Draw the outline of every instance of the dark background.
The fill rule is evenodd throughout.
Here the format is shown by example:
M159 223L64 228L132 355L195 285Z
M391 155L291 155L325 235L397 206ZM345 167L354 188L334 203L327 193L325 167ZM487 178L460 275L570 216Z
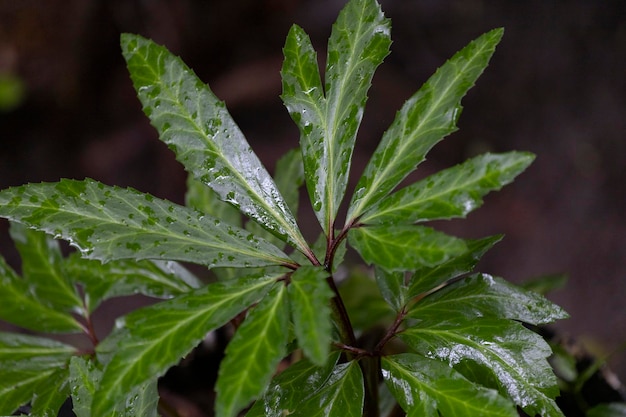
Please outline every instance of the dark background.
M438 225L468 239L503 232L507 237L483 260L480 270L518 282L545 274L564 273L570 277L566 287L548 296L571 313L572 318L555 325L561 335L571 336L597 354L608 353L626 340L626 189L624 163L626 152L626 3L622 0L516 1L442 0L382 0L383 11L392 19L392 52L376 75L354 156L353 177L357 177L397 109L452 54L486 30L502 26L507 30L490 66L464 101L459 130L436 148L419 172L423 175L486 151L528 150L538 154L536 162L512 185L488 197L484 206L465 220ZM218 1L184 0L0 0L0 74L19 76L26 88L21 103L0 113L0 188L31 182L90 177L112 185L130 186L178 202L183 202L185 173L142 114L119 51L119 33L132 31L154 39L182 57L227 105L259 156L271 170L280 153L297 145L298 134L280 100L281 47L293 21L306 28L322 58L330 27L344 0L240 0ZM18 261L6 232L7 222L0 222L0 251L12 264ZM610 360L615 371L626 380L626 351ZM314 218L302 219L304 229L316 230Z

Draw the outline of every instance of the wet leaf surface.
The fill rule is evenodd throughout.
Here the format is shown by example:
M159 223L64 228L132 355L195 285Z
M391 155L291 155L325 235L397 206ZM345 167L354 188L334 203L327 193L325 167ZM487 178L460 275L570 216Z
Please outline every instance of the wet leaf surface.
M291 282L288 288L295 333L299 344L306 356L314 363L321 366L327 359L330 347L332 332L333 328L331 318L330 301L334 294L326 281L330 274L322 267L302 266L291 275Z
M546 359L551 353L551 349L539 335L523 327L520 323L501 319L472 319L447 317L443 319L440 315L423 317L417 325L400 333L400 337L411 349L424 356L445 361L451 366L460 364L485 370L497 381L498 390L531 415L538 414L551 417L563 415L552 398L559 394L556 379Z
M420 301L411 309L409 316L428 320L449 315L452 308L455 316L459 315L467 319L486 317L512 319L535 325L547 324L568 317L567 313L561 308L538 294L513 285L498 277L493 277L487 274L476 274L452 284Z
M378 4L372 0L352 1L342 10L333 28L329 41L324 87L321 80L316 55L309 38L301 28L293 26L288 36L284 49L285 59L281 73L283 81L283 100L301 133L301 142L307 186L314 210L324 232L329 236L340 204L344 197L356 135L362 118L368 91L375 70L389 52L390 38L389 21L384 16Z
M379 225L359 227L351 230L348 237L350 245L356 249L364 260L369 264L375 264L389 271L406 271L415 270L422 267L435 266L443 263L463 253L467 248L466 243L462 240L423 226L405 225Z
M513 181L515 177L528 167L535 157L529 153L515 152L503 154L487 154L472 158L463 163L451 168L440 171L422 180L412 184L389 196L377 204L361 218L360 222L371 224L376 223L384 224L411 223L440 219L448 219L462 217L481 206L483 202L482 197L491 191L498 190L503 186Z
M480 386L470 381L446 364L438 360L426 358L420 355L406 353L382 358L382 375L387 385L409 417L487 416L496 417L517 417L518 413L512 403L499 395L497 391Z
M273 278L248 277L228 282L210 284L197 290L152 306L136 310L118 321L112 335L101 343L98 348L98 358L107 364L98 390L93 400L92 413L96 415L104 415L112 410L116 405L115 401L133 389L164 374L168 368L176 363L196 346L208 332L223 325L264 296L274 282Z
M187 261L209 266L259 266L280 264L288 260L287 256L274 246L241 229L199 212L134 190L108 186L92 180L63 180L58 183L31 184L7 189L0 192L0 215L66 240L79 249L84 257L106 261L114 259L158 259Z
M215 388L217 395L215 410L217 416L234 417L252 401L260 396L267 386L279 363L287 354L289 306L286 286L280 283L271 289L261 302L252 308L228 345L225 358L220 365L220 371Z
M207 85L200 80L179 58L173 55L165 48L137 35L124 34L121 39L122 49L136 90L143 105L143 109L159 133L160 138L176 153L177 158L194 177L214 190L224 200L235 206L276 235L289 242L302 251L306 251L306 244L288 207L271 177L249 145L243 134L226 109L225 104L216 97Z
M462 109L460 101L486 67L503 33L503 29L495 29L483 35L458 52L437 71L403 106L390 127L385 133L357 185L351 201L348 216L348 224L363 214L387 195L410 173L424 160L427 152L447 135L457 130L456 124Z

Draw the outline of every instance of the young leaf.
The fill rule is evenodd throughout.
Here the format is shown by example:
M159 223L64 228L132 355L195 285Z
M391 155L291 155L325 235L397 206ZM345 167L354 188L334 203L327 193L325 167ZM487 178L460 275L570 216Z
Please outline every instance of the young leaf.
M70 363L69 369L73 410L77 417L92 417L91 410L93 397L97 389L102 376L102 372L95 361L86 359L82 357L73 357ZM157 387L157 379L133 390L124 397L120 398L115 411L110 415L117 417L157 417L158 396Z
M219 199L218 194L200 181L195 179L190 173L187 177L187 190L185 194L185 205L207 214L213 217L221 220L231 225L242 227L242 216L240 211L235 207Z
M347 219L349 224L363 214L387 195L410 173L424 160L427 152L443 138L457 129L456 124L462 109L461 100L485 68L503 34L503 29L495 29L481 36L457 53L441 67L434 74L403 106L390 127L384 134L380 143L357 184L349 209Z
M510 152L503 154L487 154L475 157L457 166L441 171L402 189L374 205L359 221L368 224L385 224L412 223L438 219L448 219L458 217L464 217L469 213L482 205L482 197L491 191L498 190L503 186L513 181L515 177L528 167L535 157L531 154L520 152Z
M28 229L24 226L17 223L11 223L9 231L22 260L22 275L24 280L29 282L31 288L41 302L57 310L64 311L72 311L76 312L82 310L82 302L73 286L68 279L63 267L63 259L58 242L50 238L44 233Z
M406 305L406 296L408 288L405 284L405 272L391 272L379 267L375 267L375 279L382 296L389 305L397 312L401 310Z
M281 283L277 283L258 305L251 309L246 318L227 347L225 357L221 364L218 378L215 388L217 394L215 410L217 416L233 417L253 400L257 398L266 388L280 361L287 353L289 307L286 287Z
M172 261L147 260L137 261L126 259L111 261L104 264L98 261L81 258L78 254L74 253L67 258L66 271L76 282L82 283L88 312L93 312L103 300L110 298L141 293L148 296L159 298L168 298L188 292L195 288L202 286L202 282L180 264Z
M271 232L292 244L301 251L306 252L307 247L294 218L279 192L273 180L250 147L243 134L226 109L224 104L213 93L179 58L173 55L165 48L137 35L123 34L121 38L122 49L135 87L146 114L164 142L176 153L177 158L194 177L213 189L223 200L232 204L248 216L253 218Z
M65 239L78 248L84 257L106 261L114 259L158 259L187 261L210 266L252 266L279 265L289 261L287 256L277 248L241 229L228 225L192 209L161 200L135 190L110 187L92 180L79 181L63 180L58 183L31 184L0 191L0 216Z
M497 391L486 388L469 381L451 367L438 360L430 359L415 354L405 353L381 358L382 372L385 382L409 417L428 417L449 416L517 417L518 413L512 403L499 395Z
M389 21L384 16L377 2L373 0L353 0L342 10L333 28L329 41L324 92L322 88L316 56L308 37L301 28L294 26L288 35L284 50L285 58L282 70L283 86L283 100L301 133L301 142L307 185L315 213L325 233L330 235L337 211L345 192L352 153L357 131L360 124L372 77L376 68L389 53L390 37Z
M359 253L368 264L375 264L389 271L406 271L415 270L422 267L430 267L435 266L463 253L467 248L464 241L426 227L410 225L379 225L375 226L364 226L352 229L348 236L349 242Z
M305 354L314 364L322 366L327 359L331 343L332 331L330 301L334 294L325 280L330 274L321 267L303 266L292 274L289 289L289 299L291 306L291 314L293 319L295 331L299 344Z
M84 330L82 326L71 314L54 309L46 305L29 291L30 284L18 276L0 255L0 319L30 330L52 333L76 333Z
M324 385L317 390L314 394L302 402L292 415L295 417L326 417L331 416L354 417L361 417L363 412L364 394L363 375L357 361L351 361L351 362L340 364L335 367Z
M529 415L540 415L548 417L564 416L553 399L559 392L554 374L546 359L551 353L549 346L539 335L523 327L520 323L501 319L464 319L460 317L451 318L447 322L440 314L419 323L419 327L412 327L400 333L400 337L407 345L418 353L427 357L446 361L452 366L467 361L489 371L497 382L500 393L507 395Z
M242 311L263 297L277 277L248 277L226 282L214 283L167 301L148 307L136 310L118 321L113 335L101 343L98 347L99 358L110 361L104 370L102 381L93 399L92 415L105 415L116 407L115 401L134 389L162 375L186 354L210 331L225 324Z
M371 276L364 271L355 270L350 273L348 278L340 284L339 289L340 294L343 300L354 330L366 330L377 324L384 322L393 322L396 313L383 298L380 291Z
M245 417L281 417L292 414L298 410L300 404L310 397L320 388L324 385L330 376L339 358L339 353L335 352L326 359L324 366L317 366L305 358L297 362L272 379L263 396L259 398L248 412Z
M299 191L304 183L304 170L301 149L292 149L286 153L277 161L274 176L278 189L283 196L286 203L292 213L297 213L299 206Z
M454 306L454 314L462 316L469 320L482 317L505 318L535 325L547 324L568 317L564 310L549 301L539 294L526 290L508 283L503 279L485 274L476 274L454 283L439 291L425 298L415 305L408 316L427 319L450 315L450 305Z
M409 281L408 299L416 296L432 290L441 284L468 272L472 271L475 266L482 256L492 247L503 238L502 234L475 240L466 240L467 250L461 254L441 264L434 267L425 267L417 269Z

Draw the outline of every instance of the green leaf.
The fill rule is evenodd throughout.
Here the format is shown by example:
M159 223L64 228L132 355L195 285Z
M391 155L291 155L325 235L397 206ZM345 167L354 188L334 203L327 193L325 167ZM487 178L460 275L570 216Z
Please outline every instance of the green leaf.
M467 246L464 241L426 227L410 225L380 225L376 226L364 226L352 229L348 236L350 245L356 249L364 260L369 264L375 264L389 271L404 271L415 270L422 267L432 267L443 263L467 250Z
M24 226L17 223L11 223L9 231L22 259L22 275L24 280L28 281L34 293L39 300L50 307L58 310L79 312L83 309L82 302L73 286L68 279L64 270L63 259L58 242L50 238L43 233L28 229Z
M106 186L92 180L79 181L63 180L58 183L31 184L7 189L0 192L0 216L65 239L80 250L84 258L104 260L131 258L136 260L147 259L181 260L211 266L251 266L278 265L289 261L287 256L276 247L240 229L186 207L177 205L134 190Z
M454 167L441 171L402 189L374 205L359 221L363 223L374 224L381 224L412 223L438 219L447 219L459 217L463 217L483 204L482 197L491 191L498 190L505 185L513 181L515 177L527 168L534 158L532 154L520 152L510 152L503 154L487 154L476 157Z
M171 261L147 260L137 261L129 259L111 261L104 264L98 261L81 258L78 254L73 254L67 260L66 269L75 281L82 283L85 294L86 307L90 313L94 311L102 301L109 298L137 294L141 294L158 298L168 298L188 292L194 288L198 288L203 285L199 280L179 263Z
M195 179L190 173L187 177L187 190L185 194L185 205L235 226L242 227L242 216L240 211L235 207L230 204L219 199L217 193L200 181Z
M480 386L469 381L455 370L441 361L430 359L415 354L406 353L381 358L382 372L385 382L409 417L468 416L517 417L518 413L512 403L499 395L497 391Z
M432 267L425 267L417 269L409 281L409 286L408 297L412 298L432 290L441 284L449 280L453 279L473 270L475 266L480 259L486 252L503 238L502 234L475 240L466 240L467 250L461 254L439 265Z
M330 301L334 294L326 281L329 275L327 271L321 267L307 266L302 266L292 274L289 289L289 299L291 307L291 312L299 345L303 350L306 356L315 364L322 366L328 357L332 335L332 329Z
M372 277L365 272L359 269L351 270L348 278L339 284L339 291L349 315L350 321L355 330L364 330L369 329L373 326L387 321L391 323L394 319L395 313L383 298Z
M217 394L215 410L217 416L233 417L253 400L257 398L263 392L277 368L279 361L287 355L289 308L286 286L281 283L277 283L258 305L251 309L248 315L233 337L226 349L226 355L220 366L219 376L215 388Z
M290 415L294 417L326 417L330 416L353 417L361 417L363 412L364 394L363 376L357 361L352 361L347 363L336 365L326 382L311 396L302 402L294 412Z
M0 332L0 369L4 370L9 367L13 370L18 371L36 371L63 367L76 352L74 347L51 339L35 336L4 332Z
M283 100L301 133L301 142L307 185L315 213L327 236L331 233L334 220L346 188L351 158L357 131L361 121L369 87L375 70L389 52L390 38L390 26L375 0L356 0L348 3L342 11L334 25L328 45L325 86L322 88L316 56L308 37L300 27L293 26L288 36L284 49L285 59L282 70L283 88Z
M437 292L425 298L415 305L409 313L409 316L428 320L440 317L450 316L452 306L455 316L459 315L469 320L482 317L504 318L516 320L535 325L547 324L568 317L564 310L538 294L513 285L500 278L491 276L487 274L476 274L452 284Z
M0 415L10 415L16 411L19 407L32 401L40 390L44 390L51 384L58 382L59 375L67 372L67 370L54 368L31 370L21 370L10 367L2 370L2 378L0 378L0 411ZM45 398L44 403L41 407L45 407ZM49 415L56 415L56 412Z
M257 400L245 417L281 417L292 414L298 410L300 404L310 397L325 384L333 371L339 358L339 352L330 354L323 366L316 365L307 359L303 359L294 364L272 379L263 396Z
M292 213L297 213L299 206L300 187L304 185L304 170L301 149L293 149L285 153L277 162L274 175L278 189L283 196L286 203Z
M479 319L466 319L440 315L432 320L419 322L418 327L411 327L398 335L407 345L418 353L427 357L446 361L452 366L468 361L474 365L488 371L497 382L499 391L508 397L530 415L538 414L546 417L563 416L553 399L559 392L554 374L546 359L551 353L549 346L540 336L525 328L519 323L508 320L483 318Z
M382 296L389 305L398 313L406 304L406 297L408 288L405 283L405 272L391 272L379 267L375 267L375 279Z
M626 403L603 403L605 404L600 404L592 408L587 412L586 417L626 417Z
M58 415L60 409L70 395L69 376L69 372L66 365L61 369L57 369L55 373L45 380L35 391L31 403L31 409L29 415L33 417L52 417Z
M92 360L88 360L83 357L75 357L71 360L69 369L70 373L69 381L70 381L73 406L73 410L77 417L92 417L91 410L93 398L98 388L102 375L102 371L96 363ZM116 409L109 414L109 417L157 417L158 396L157 385L157 380L155 380L136 388L119 400Z
M481 36L457 53L441 67L430 78L403 106L390 127L384 134L378 147L370 160L357 184L349 209L347 220L349 224L362 215L392 191L410 173L423 161L428 151L443 138L457 129L456 124L462 109L461 100L486 67L503 33L503 29L495 29Z
M250 147L243 134L226 109L224 104L213 93L179 58L173 55L165 48L137 35L123 34L121 38L122 48L134 86L143 105L143 110L159 133L160 138L176 153L177 158L194 177L210 187L224 200L232 204L249 217L253 218L270 231L304 252L307 247L294 218L279 192L273 180Z
M248 277L226 282L214 283L167 301L148 307L139 309L118 320L113 334L98 346L98 356L107 362L111 356L93 401L92 411L93 415L105 415L115 407L117 401L133 389L164 374L168 368L176 363L186 354L210 331L223 325L252 304L262 298L277 277Z
M59 311L44 304L30 291L30 284L18 276L0 255L0 319L30 330L52 333L76 333L84 330L81 324L75 320L71 314Z

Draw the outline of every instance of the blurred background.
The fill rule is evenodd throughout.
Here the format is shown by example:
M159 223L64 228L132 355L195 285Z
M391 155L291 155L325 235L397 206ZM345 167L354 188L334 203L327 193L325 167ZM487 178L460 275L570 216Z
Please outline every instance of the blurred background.
M626 341L626 64L626 4L623 0L517 1L461 0L381 0L383 10L392 20L392 51L375 76L354 156L353 175L355 181L381 136L404 101L451 55L488 29L504 26L507 31L489 67L465 99L458 131L435 148L417 174L422 176L486 151L528 150L537 154L537 161L513 184L487 197L485 205L465 220L436 224L447 231L470 239L503 232L507 237L486 256L479 269L518 283L547 274L566 274L569 278L566 286L547 295L571 314L571 318L552 327L562 336L572 338L596 354L608 354ZM120 32L138 33L156 40L178 55L224 100L251 144L271 171L278 156L298 144L298 132L279 99L283 40L294 21L310 34L322 62L331 25L345 1L337 0L0 0L0 189L29 182L90 177L111 185L130 186L182 204L185 190L185 173L143 115L119 51ZM0 223L0 252L12 264L19 262L4 221ZM626 381L626 351L611 356L610 365ZM316 221L305 212L302 227L317 234Z

